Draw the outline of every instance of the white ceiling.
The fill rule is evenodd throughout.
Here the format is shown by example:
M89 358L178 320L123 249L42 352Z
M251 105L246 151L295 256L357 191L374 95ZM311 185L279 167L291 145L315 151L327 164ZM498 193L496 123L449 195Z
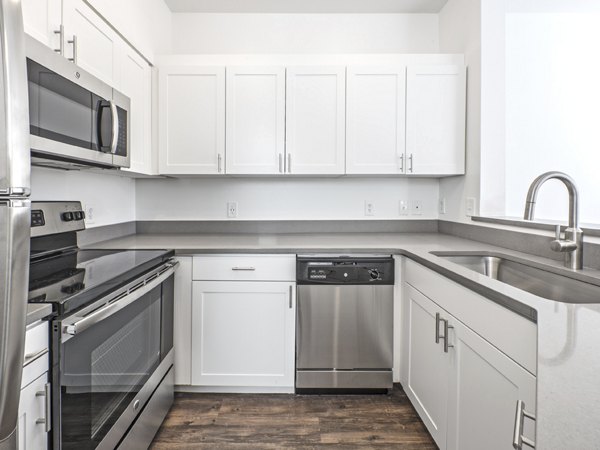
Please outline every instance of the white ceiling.
M448 0L164 0L172 12L234 13L438 13Z

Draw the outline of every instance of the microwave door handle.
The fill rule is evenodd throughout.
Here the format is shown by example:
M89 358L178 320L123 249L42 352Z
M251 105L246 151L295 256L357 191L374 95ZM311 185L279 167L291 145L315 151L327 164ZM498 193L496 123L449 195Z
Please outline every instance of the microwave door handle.
M112 137L111 142L110 153L116 154L118 144L119 134L119 119L118 112L116 104L112 101L109 102L111 112L112 120Z
M169 268L162 273L157 277L146 283L145 281L138 285L139 287L115 301L111 302L90 314L83 317L75 317L75 321L67 324L63 329L64 333L71 336L78 334L115 314L124 308L142 297L174 274L178 262L173 263L169 263Z

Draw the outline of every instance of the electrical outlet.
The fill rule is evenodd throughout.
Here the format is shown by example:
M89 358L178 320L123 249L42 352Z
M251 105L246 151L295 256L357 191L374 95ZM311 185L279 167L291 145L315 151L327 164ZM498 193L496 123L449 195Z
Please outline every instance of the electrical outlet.
M374 203L371 201L365 200L365 207L364 212L365 216L374 216L375 214L375 210Z
M465 206L466 212L466 216L470 217L475 215L476 211L476 199L472 197L467 197L469 198L466 198Z
M420 200L414 200L412 201L411 202L411 215L421 215L422 213L422 201Z
M439 213L440 214L446 214L446 199L447 198L443 197L439 199L438 209Z
M85 221L86 225L91 225L95 223L95 209L92 205L87 204L85 206L84 204Z
M227 203L227 217L230 218L236 218L238 214L238 203L233 201Z
M409 213L409 206L408 201L404 200L400 200L399 205L399 214L403 216L408 215Z

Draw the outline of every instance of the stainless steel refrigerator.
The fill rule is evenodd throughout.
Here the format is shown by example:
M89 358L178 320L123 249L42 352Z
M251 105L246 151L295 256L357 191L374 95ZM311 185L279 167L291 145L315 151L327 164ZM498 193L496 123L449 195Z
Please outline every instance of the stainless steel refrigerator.
M22 13L20 0L0 0L0 216L0 430L0 450L15 449L17 444L16 431L23 358L25 333L29 266L30 213L30 164L28 103L26 62Z

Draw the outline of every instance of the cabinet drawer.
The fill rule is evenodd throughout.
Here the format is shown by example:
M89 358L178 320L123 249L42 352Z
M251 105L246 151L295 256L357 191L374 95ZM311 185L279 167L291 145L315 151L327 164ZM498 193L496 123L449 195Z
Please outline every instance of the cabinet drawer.
M26 330L24 357L24 364L27 364L39 357L49 350L49 327L48 322L42 322L34 325Z
M194 257L193 264L193 280L218 281L216 280L247 281L294 281L296 277L295 269L296 263L295 255L207 255Z

